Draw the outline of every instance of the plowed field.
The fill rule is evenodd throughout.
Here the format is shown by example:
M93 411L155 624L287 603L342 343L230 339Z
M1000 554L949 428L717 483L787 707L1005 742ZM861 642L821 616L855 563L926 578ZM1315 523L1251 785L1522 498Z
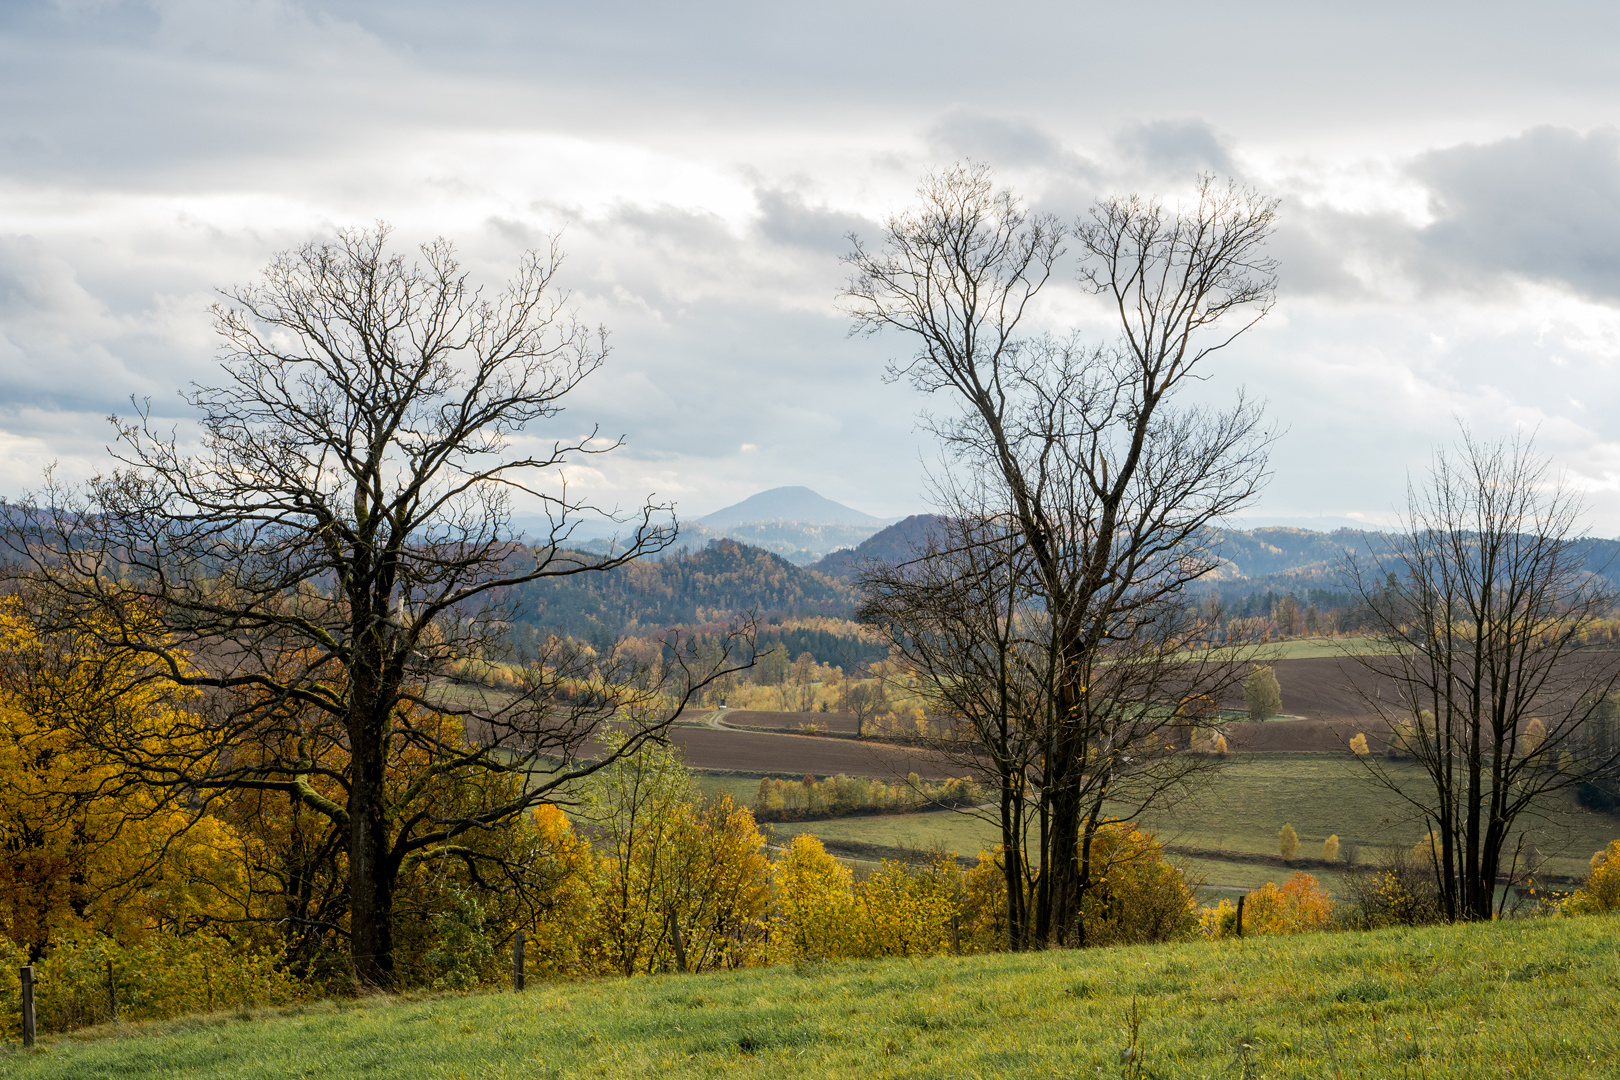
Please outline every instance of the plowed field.
M822 777L839 773L875 777L903 776L913 771L929 779L963 774L963 769L925 751L884 744L843 739L697 727L679 727L670 729L669 740L682 749L687 766L696 769L721 769L795 776L810 774Z

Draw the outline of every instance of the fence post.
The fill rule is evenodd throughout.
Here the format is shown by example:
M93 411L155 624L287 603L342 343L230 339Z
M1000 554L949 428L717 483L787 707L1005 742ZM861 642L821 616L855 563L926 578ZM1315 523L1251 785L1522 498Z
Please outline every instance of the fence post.
M517 930L514 937L513 954L513 991L521 991L525 990L525 956L526 934L524 930Z
M951 926L953 950L953 955L961 956L960 922L958 913L953 913L951 917Z
M1239 897L1237 905L1237 917L1236 922L1237 938L1243 938L1243 918L1244 906L1246 898L1246 894Z
M26 965L21 968L22 1035L24 1048L30 1048L35 1045L36 1029L34 984L34 969L32 965Z
M107 982L111 1019L115 1022L120 1021L119 1007L116 992L116 984L111 956L106 958L107 974Z

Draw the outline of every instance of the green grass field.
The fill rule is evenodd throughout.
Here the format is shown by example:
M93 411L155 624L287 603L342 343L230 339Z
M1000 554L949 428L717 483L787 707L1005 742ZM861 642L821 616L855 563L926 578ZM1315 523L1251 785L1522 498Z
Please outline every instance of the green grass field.
M1138 819L1170 846L1277 855L1277 833L1285 822L1293 825L1301 840L1300 855L1315 857L1330 833L1361 846L1361 862L1376 860L1381 845L1413 846L1424 836L1424 826L1386 792L1367 784L1350 755L1274 753L1237 757L1194 798L1175 807L1142 815ZM927 850L936 847L971 856L995 844L999 832L994 825L965 814L935 813L862 817L774 825L775 835L783 839L808 831L828 840ZM1532 822L1527 838L1544 856L1547 873L1583 876L1590 855L1620 834L1620 818L1583 812L1567 801L1555 813ZM1209 859L1183 859L1190 871L1211 885L1252 888L1286 874L1281 868ZM726 790L751 807L759 781L703 776L699 782L706 791ZM1327 888L1339 891L1337 875L1319 874ZM1415 781L1415 767L1405 766Z
M94 1080L131 1077L197 1080L278 1080L288 1077L477 1080L520 1078L740 1077L985 1078L1073 1077L1179 1078L1475 1077L1613 1078L1620 1048L1620 915L1465 926L1035 954L856 962L539 986L518 994L319 1004L277 1013L206 1017L48 1038L35 1051L0 1050L0 1075L26 1080Z

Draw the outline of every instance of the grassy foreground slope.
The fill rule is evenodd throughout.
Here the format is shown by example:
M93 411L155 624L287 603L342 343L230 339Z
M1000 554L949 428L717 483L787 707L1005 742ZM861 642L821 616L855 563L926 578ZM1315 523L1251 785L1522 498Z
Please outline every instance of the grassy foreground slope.
M1249 1077L1613 1077L1620 1057L1620 916L1506 922L1490 925L1022 955L846 963L537 987L528 992L388 1003L324 1005L270 1017L205 1018L149 1028L137 1036L61 1039L29 1054L15 1049L0 1056L0 1074L10 1077L370 1078L663 1077ZM1141 1009L1135 1073L1122 1063L1133 1002Z

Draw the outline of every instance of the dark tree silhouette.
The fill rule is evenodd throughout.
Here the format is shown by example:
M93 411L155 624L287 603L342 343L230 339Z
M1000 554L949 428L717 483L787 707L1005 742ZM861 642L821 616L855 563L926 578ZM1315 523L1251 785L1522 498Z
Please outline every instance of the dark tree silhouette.
M1076 942L1103 793L1117 776L1144 708L1175 703L1101 693L1114 649L1178 648L1183 642L1170 626L1186 587L1217 567L1209 527L1250 500L1265 478L1266 435L1258 408L1241 399L1226 412L1177 405L1176 395L1206 374L1206 360L1262 317L1273 299L1273 264L1262 252L1274 220L1275 201L1202 179L1190 206L1179 212L1137 197L1104 200L1069 231L1049 216L1027 214L1010 192L998 191L985 167L962 165L925 179L916 209L886 221L881 248L870 249L854 237L845 301L858 331L899 330L917 344L916 353L889 370L926 392L951 394L960 411L934 422L953 468L972 472L972 520L999 523L1027 561L1038 604L1051 618L1052 725L1043 735L1043 808L1050 830L1033 919L1034 941ZM1024 327L1032 305L1059 265L1066 237L1079 249L1079 285L1105 301L1118 319L1118 337L1095 347L1030 334Z

